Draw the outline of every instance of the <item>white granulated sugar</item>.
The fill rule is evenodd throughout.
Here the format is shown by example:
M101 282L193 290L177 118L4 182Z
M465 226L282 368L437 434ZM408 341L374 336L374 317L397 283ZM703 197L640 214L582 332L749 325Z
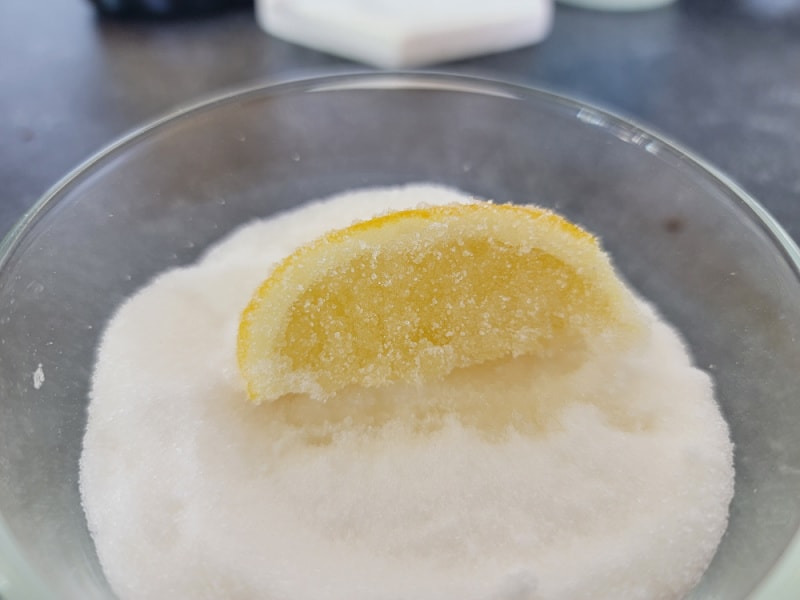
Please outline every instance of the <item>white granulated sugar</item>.
M32 373L32 380L34 389L39 390L42 386L44 384L45 378L43 367L42 363L38 363L36 370Z
M81 491L87 518L105 574L119 598L256 598L288 600L427 599L488 600L681 598L696 583L711 559L724 530L733 489L732 448L707 375L693 367L677 334L644 304L651 335L627 355L594 357L560 388L581 397L565 401L556 427L537 433L513 433L493 439L452 419L423 435L394 422L368 434L344 430L328 444L311 445L289 425L270 421L264 409L247 402L234 357L239 313L274 264L298 246L332 229L393 209L470 200L454 191L428 186L351 192L243 227L211 249L197 265L164 273L124 304L109 324L97 357L81 466ZM608 406L631 411L623 419Z

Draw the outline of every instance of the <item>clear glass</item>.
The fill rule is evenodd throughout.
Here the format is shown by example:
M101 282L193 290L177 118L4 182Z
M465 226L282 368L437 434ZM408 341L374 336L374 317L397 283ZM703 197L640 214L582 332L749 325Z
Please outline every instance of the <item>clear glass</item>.
M193 261L205 247L239 224L327 194L362 186L433 180L500 201L531 201L552 207L601 236L623 274L685 334L698 364L712 372L736 447L736 490L729 527L713 562L691 598L791 600L800 590L800 344L800 254L791 241L754 200L706 165L648 131L602 111L542 91L466 77L416 74L362 74L333 76L257 88L225 96L176 113L125 138L83 165L40 201L0 247L0 594L5 598L104 598L110 595L85 524L77 484L87 390L98 337L114 307L158 272Z

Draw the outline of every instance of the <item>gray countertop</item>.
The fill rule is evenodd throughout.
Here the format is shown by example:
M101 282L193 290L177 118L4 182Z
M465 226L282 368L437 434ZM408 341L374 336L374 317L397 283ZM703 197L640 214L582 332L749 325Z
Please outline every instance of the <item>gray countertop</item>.
M438 66L437 70L482 74L555 90L632 117L700 154L740 183L767 207L796 240L800 240L800 0L688 0L664 9L636 14L608 14L558 7L553 33L539 46ZM0 235L5 234L46 189L83 160L125 132L177 106L223 90L267 80L314 74L327 69L362 68L355 64L270 38L258 28L251 11L243 10L205 19L173 22L115 22L98 19L88 2L77 0L1 0L0 13Z

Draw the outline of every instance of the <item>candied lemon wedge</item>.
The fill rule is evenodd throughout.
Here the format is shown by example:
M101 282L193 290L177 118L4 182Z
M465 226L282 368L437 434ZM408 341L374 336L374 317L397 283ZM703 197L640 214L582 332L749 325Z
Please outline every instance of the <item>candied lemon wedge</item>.
M378 387L393 383L437 380L457 369L506 357L537 355L548 360L566 347L592 339L623 339L639 327L639 313L632 295L622 283L594 237L554 213L536 207L479 202L399 211L334 231L294 252L278 265L256 291L241 317L238 339L238 361L251 401L270 401L290 393L304 393L323 401L349 386Z

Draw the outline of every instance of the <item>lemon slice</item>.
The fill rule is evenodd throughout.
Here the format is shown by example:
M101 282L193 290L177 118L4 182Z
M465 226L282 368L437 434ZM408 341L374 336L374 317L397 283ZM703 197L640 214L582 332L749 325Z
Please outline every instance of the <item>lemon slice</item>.
M293 393L304 393L323 401L349 386L377 387L400 382L421 382L439 379L457 369L501 358L528 355L550 358L565 348L594 339L621 339L638 327L638 311L631 294L619 280L595 238L556 214L536 207L478 202L399 211L332 232L290 254L257 289L240 320L237 354L250 399L258 403Z

